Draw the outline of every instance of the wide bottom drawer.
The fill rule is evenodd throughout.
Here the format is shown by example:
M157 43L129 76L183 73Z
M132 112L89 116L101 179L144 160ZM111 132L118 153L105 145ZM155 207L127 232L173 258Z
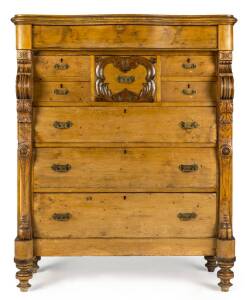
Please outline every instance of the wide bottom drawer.
M212 193L101 193L35 193L33 203L33 214L34 238L90 238L97 237L112 238L116 237L129 238L171 238L175 237L194 238L201 238L214 237L216 232L216 215L217 207L216 194Z

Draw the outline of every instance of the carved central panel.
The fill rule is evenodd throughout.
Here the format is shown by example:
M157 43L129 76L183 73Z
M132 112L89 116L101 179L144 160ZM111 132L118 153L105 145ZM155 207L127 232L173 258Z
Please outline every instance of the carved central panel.
M155 99L155 69L156 57L128 56L98 56L95 58L96 62L96 101L131 102L153 102Z

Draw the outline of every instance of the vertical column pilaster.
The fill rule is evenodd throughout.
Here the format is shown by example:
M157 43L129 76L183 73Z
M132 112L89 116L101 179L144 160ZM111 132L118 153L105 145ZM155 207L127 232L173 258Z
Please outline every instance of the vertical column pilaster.
M18 285L21 291L27 291L30 286L28 282L32 277L33 259L32 223L31 216L32 186L32 113L33 85L32 54L32 25L17 25L17 67L16 86L17 108L18 136L18 218L17 237L15 243L15 260L17 267L19 270L16 275L20 282Z

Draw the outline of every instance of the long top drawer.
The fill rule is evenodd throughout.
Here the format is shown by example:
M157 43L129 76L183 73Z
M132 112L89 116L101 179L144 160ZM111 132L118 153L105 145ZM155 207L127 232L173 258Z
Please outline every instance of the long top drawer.
M127 48L131 49L135 48L144 49L219 49L225 41L230 41L231 37L231 28L236 21L234 17L230 15L181 16L163 15L95 15L82 16L25 15L16 15L12 20L17 26L17 32L21 32L25 31L25 36L30 38L28 43L27 40L23 40L18 33L17 49L29 49L29 47L36 49L79 49L83 48L90 49L102 49L109 48L116 49ZM218 30L221 25L222 29ZM231 44L227 45L232 48Z
M34 48L64 48L68 49L85 48L162 48L217 48L217 26L161 26L139 25L120 25L81 26L34 26L33 31L34 40L33 43Z

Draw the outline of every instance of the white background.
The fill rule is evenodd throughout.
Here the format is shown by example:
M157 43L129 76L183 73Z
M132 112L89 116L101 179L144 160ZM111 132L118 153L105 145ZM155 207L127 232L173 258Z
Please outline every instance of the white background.
M246 229L247 215L246 195L247 181L246 169L247 135L247 105L246 56L247 22L245 0L235 0L170 0L91 0L87 1L71 0L5 0L0 2L0 69L0 137L1 143L0 152L0 181L1 185L0 200L1 205L0 222L0 299L67 299L80 299L91 300L102 299L113 300L180 299L234 299L238 300L247 299L246 279L247 275L247 257L246 253L247 239ZM181 14L233 14L240 20L235 26L235 48L233 66L235 79L234 144L234 228L237 245L237 261L235 265L235 274L234 285L229 293L222 293L218 291L216 273L209 273L203 268L204 260L200 257L115 257L103 258L99 257L65 258L43 258L40 264L41 268L31 281L32 287L28 293L20 293L16 286L15 274L16 270L13 262L14 250L14 239L16 235L16 111L15 88L16 59L15 48L15 29L9 18L18 13L42 14L87 14L116 13Z

